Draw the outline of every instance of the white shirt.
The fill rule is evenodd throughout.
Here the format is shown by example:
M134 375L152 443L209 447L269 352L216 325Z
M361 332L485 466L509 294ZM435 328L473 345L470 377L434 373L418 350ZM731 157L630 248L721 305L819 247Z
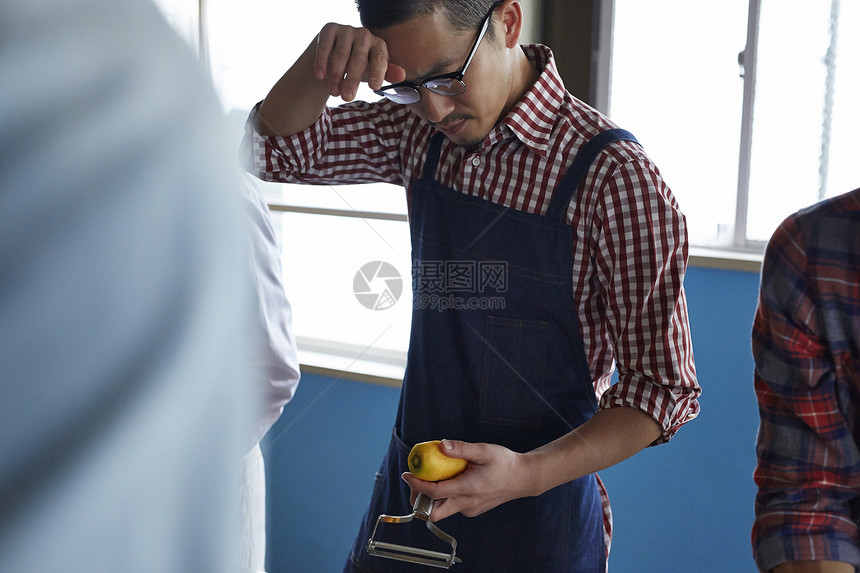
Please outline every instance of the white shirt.
M263 394L259 397L262 407L255 426L254 443L258 442L278 419L285 405L292 397L299 382L300 374L295 338L292 331L292 311L282 283L281 253L277 236L273 228L267 204L254 177L240 170L241 188L251 223L250 250L249 262L255 298L254 334L262 344L254 359L258 378L253 387Z

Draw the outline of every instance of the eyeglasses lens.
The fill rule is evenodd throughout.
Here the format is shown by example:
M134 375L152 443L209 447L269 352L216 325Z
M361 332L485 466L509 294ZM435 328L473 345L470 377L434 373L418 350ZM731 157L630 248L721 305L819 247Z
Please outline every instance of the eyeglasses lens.
M451 78L445 78L447 79L432 80L424 83L423 86L434 93L441 95L450 96L457 95L465 92L466 88L463 82L459 80Z
M388 89L380 93L388 99L399 104L409 104L414 103L420 100L420 95L416 89L409 87L399 87Z

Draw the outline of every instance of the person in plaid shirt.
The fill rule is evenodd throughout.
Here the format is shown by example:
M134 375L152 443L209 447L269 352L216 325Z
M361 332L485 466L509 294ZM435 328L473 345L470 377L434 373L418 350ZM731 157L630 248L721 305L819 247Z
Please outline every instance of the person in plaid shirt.
M518 45L523 15L518 1L458 0L419 1L359 0L362 29L328 23L250 116L243 145L243 167L265 180L310 184L386 182L406 187L415 274L429 268L504 268L491 283L442 291L419 275L413 286L413 319L406 371L393 436L345 571L401 571L405 564L369 555L365 547L378 514L405 515L419 492L437 500L430 518L456 539L462 567L475 571L526 571L539 555L541 571L604 572L612 527L607 494L595 472L615 464L650 445L666 442L699 412L697 383L683 285L688 245L685 219L661 174L634 137L566 91L548 47ZM409 449L417 442L445 438L446 453L470 461L464 474L438 484L419 480L406 472ZM414 547L426 546L428 531L419 527L391 527L383 540ZM383 98L374 102L351 101L362 81ZM440 297L457 299L450 309L432 304ZM503 307L486 308L484 296L505 301ZM334 108L325 106L330 95L350 102ZM618 383L610 383L617 363Z
M761 419L757 443L758 464L754 476L758 489L752 543L755 559L761 571L851 573L860 565L860 429L858 415L860 408L860 188L804 209L786 219L775 232L765 253L759 302L752 337L755 365L755 384Z

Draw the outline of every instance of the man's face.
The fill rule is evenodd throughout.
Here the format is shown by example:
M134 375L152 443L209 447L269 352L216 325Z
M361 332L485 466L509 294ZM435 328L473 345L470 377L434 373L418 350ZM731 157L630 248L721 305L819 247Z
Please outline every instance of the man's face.
M407 106L415 113L441 131L454 143L466 146L479 143L510 108L517 98L512 99L511 70L505 47L499 39L484 37L463 79L467 89L464 93L454 96L439 95L421 87L421 101ZM406 70L406 80L417 84L429 77L458 71L462 66L480 30L457 32L452 31L444 14L438 11L430 15L419 17L374 33L386 42L391 62Z

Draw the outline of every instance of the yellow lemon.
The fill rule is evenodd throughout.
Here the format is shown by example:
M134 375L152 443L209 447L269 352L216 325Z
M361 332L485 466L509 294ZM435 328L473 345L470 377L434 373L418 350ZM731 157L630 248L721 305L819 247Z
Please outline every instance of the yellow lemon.
M468 464L467 460L447 456L442 450L441 441L435 440L416 444L409 453L408 464L409 470L415 477L427 481L440 481L452 478L465 471Z

